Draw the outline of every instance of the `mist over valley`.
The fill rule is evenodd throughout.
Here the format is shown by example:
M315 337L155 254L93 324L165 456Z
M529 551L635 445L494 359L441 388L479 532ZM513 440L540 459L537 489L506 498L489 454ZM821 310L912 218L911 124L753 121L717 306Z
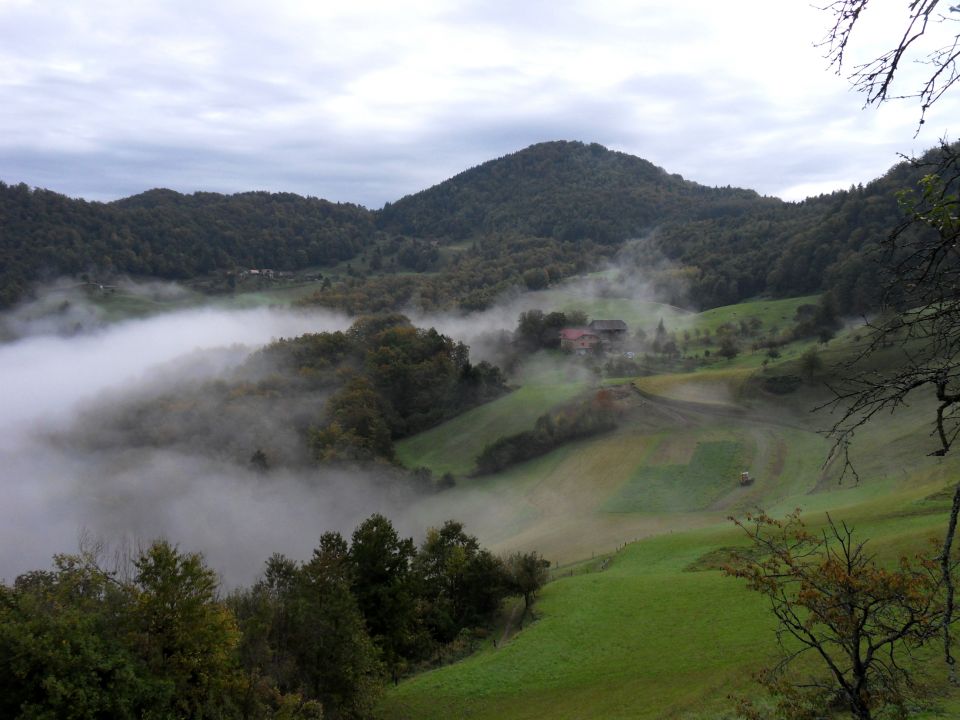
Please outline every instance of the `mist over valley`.
M899 553L911 551L929 571L937 559L923 552L949 515L956 474L949 352L924 340L930 310L876 261L888 225L903 215L896 188L924 181L921 164L902 163L869 184L791 204L736 188L705 188L631 156L580 143L545 143L488 163L377 211L282 194L192 195L156 191L108 204L90 204L19 186L0 186L0 198L19 213L2 248L10 259L0 322L0 530L1 626L31 668L10 675L9 702L37 693L37 669L52 664L27 648L29 638L75 633L121 658L128 679L90 695L139 707L195 701L194 709L243 696L264 720L297 706L298 717L438 717L476 707L486 718L525 712L528 685L542 689L548 675L560 714L583 715L583 685L598 693L585 716L608 717L648 696L653 717L679 708L648 667L686 677L687 657L699 658L695 695L721 714L730 691L755 692L748 680L758 658L777 654L768 611L735 579L768 572L764 554L811 542L810 562L819 562L841 515L867 527L879 554L855 560L870 577L883 577ZM158 625L144 607L166 608L166 591L195 598L197 638L215 638L189 656L235 690L215 690L151 654ZM940 236L927 222L904 226L904 238L922 248ZM957 149L945 143L922 162L951 163ZM935 578L916 595L937 604L943 588ZM139 678L160 679L153 700L137 694ZM193 636L168 629L165 641L187 649ZM925 362L935 381L901 381ZM820 534L806 533L796 507ZM438 707L431 677L444 683ZM75 667L110 664L96 656ZM93 624L76 624L61 606Z

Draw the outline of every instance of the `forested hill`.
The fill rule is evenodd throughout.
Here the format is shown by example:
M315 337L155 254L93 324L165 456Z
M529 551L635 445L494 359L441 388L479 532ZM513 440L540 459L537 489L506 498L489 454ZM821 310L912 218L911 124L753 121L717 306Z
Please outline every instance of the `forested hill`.
M480 307L493 295L489 290L514 285L536 288L583 267L585 260L598 265L612 258L625 268L642 267L646 278L653 280L663 300L702 309L729 304L762 294L784 297L833 290L842 313L860 314L878 306L880 286L878 252L881 243L904 218L897 195L915 189L925 170L903 162L869 184L791 204L737 188L708 188L672 175L644 160L598 146L569 142L543 143L474 168L436 186L384 207L377 219L382 230L448 241L466 237L476 240L444 277L396 280L373 277L316 294L314 302L354 309L373 297L387 308L419 296L439 305L457 302L469 309ZM641 236L643 243L626 242Z
M101 279L117 273L181 280L239 267L290 270L347 260L372 242L376 233L373 214L363 207L288 194L257 192L228 195L205 193L186 195L167 190L154 190L112 203L86 202L45 190L0 183L0 306L11 304L24 295L30 285L46 277L90 273Z
M904 162L893 167L883 176L865 185L808 199L799 203L786 203L741 214L665 222L659 229L650 249L692 272L687 301L702 308L731 304L764 292L779 298L832 289L844 314L860 314L878 306L880 286L880 244L905 217L897 197L918 189L918 181L927 170ZM932 162L939 151L930 151L925 159Z
M916 186L922 171L902 163L869 185L791 204L744 189L706 187L669 173L644 160L594 144L545 142L472 168L436 186L387 205L380 211L285 193L191 194L156 189L112 203L85 202L47 191L0 183L0 307L16 302L36 281L57 276L89 273L101 281L117 273L183 280L254 268L294 271L351 261L349 273L318 293L312 301L357 312L421 304L425 309L456 305L470 310L490 304L498 292L515 285L537 288L621 254L627 240L643 236L649 240L627 260L649 267L669 258L673 269L662 290L673 300L704 308L735 302L764 292L783 297L835 288L843 311L860 312L876 304L876 267L868 255L901 219L896 193Z
M762 198L752 190L706 187L671 174L645 160L595 144L557 141L538 144L469 169L435 186L385 206L379 214L378 225L389 232L429 238L462 239L484 234L511 231L526 235L567 240L589 239L604 244L617 243L645 232L665 220L735 214L784 204L776 198Z
M187 274L237 267L265 267L288 270L334 263L351 258L373 240L375 233L374 216L368 209L352 204L334 203L321 199L288 193L249 192L230 195L203 193L184 195L168 190L152 190L110 204L110 208L119 215L127 228L156 245L181 239L185 240L184 255L192 248L198 266Z

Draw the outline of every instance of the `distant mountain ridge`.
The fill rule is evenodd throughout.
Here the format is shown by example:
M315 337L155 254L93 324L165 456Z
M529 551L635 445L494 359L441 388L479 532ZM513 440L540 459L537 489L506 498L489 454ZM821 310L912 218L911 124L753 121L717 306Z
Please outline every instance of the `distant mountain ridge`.
M371 285L371 292L356 292L356 282L372 282L382 274L434 271L460 274L442 289L416 287L407 279L396 303L429 296L432 307L461 302L463 307L481 307L512 283L538 288L614 254L629 239L649 235L649 242L630 260L650 267L665 257L675 265L683 282L670 286L702 309L763 293L786 295L841 288L841 306L858 312L875 301L876 273L864 259L901 217L895 192L915 185L920 172L903 163L867 186L791 204L744 189L705 187L639 158L583 142L555 141L538 144L471 168L441 183L376 210L287 193L183 194L159 188L110 203L78 201L50 191L0 183L0 306L13 304L41 278L88 273L104 278L117 273L181 280L262 267L292 271L352 262L349 294L332 288L329 303L350 294L349 308L364 307L363 298L381 293L384 287ZM469 252L438 253L438 246L473 241Z
M655 224L691 211L700 212L707 206L760 202L782 202L775 199L763 199L753 190L709 188L673 175L646 160L594 144L566 141L553 141L538 144L476 166L430 188L387 204L378 214L378 226L390 232L426 237L464 239L473 235L507 231L560 239L592 239L606 244L643 233Z

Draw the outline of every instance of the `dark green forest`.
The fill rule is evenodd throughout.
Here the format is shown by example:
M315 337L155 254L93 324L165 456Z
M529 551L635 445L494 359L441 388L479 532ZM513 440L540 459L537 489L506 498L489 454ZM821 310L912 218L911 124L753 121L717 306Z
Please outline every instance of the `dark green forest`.
M862 312L878 304L874 254L881 240L903 219L897 193L917 186L922 171L904 162L867 185L791 204L744 189L707 187L670 174L640 158L577 142L547 142L483 164L442 183L376 210L296 195L259 192L230 195L155 190L108 204L75 200L50 191L0 183L0 307L24 298L36 282L64 275L105 281L120 274L182 281L213 277L224 292L232 288L237 273L252 268L301 273L349 263L349 272L324 285L309 302L356 312L384 311L406 307L479 309L489 306L498 294L512 287L539 289L562 278L596 268L616 257L620 263L668 269L653 273L667 299L703 310L765 293L777 298L835 288L843 312Z
M88 276L102 281L118 274L181 280L238 268L294 269L334 263L351 258L362 248L371 243L376 232L372 215L363 208L288 194L246 193L229 196L207 193L187 195L157 189L112 203L78 201L50 191L0 183L0 303L7 305L24 296L32 282L61 275Z
M7 718L131 718L309 719L366 718L385 683L413 670L441 664L472 650L486 635L484 629L507 596L529 597L544 581L545 567L536 553L496 558L453 520L429 531L418 548L411 538L402 538L386 517L374 514L356 528L349 541L336 532L324 532L309 561L300 563L276 554L269 558L258 582L224 594L216 576L201 557L162 540L131 552L111 555L102 546L90 545L76 554L55 556L52 569L25 573L10 584L0 583L0 716Z

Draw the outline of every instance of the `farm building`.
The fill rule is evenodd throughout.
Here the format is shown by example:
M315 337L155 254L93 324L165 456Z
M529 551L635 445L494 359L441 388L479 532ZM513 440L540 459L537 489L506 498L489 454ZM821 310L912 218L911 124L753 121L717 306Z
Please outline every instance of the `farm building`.
M624 321L617 319L610 320L594 320L589 323L588 330L598 337L604 345L618 344L625 340L627 336L627 326Z
M601 343L600 337L587 328L565 328L560 331L560 346L562 350L570 351L579 354L584 354L595 351L599 347Z

